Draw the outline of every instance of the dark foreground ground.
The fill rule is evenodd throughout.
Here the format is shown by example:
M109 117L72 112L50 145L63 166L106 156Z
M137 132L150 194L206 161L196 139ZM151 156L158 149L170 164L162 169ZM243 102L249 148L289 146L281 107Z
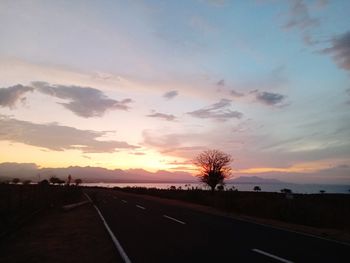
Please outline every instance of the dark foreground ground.
M322 262L348 262L350 245L343 242L337 242L312 235L309 227L306 235L299 233L300 228L295 228L270 220L255 220L251 217L242 217L201 205L170 199L118 190L93 188L84 188L83 191L93 200L126 254L132 262ZM122 258L104 226L100 217L92 204L87 204L69 211L63 211L59 208L66 203L80 201L85 198L81 191L74 188L61 188L56 187L46 188L56 195L47 203L51 205L42 207L43 211L31 219L21 227L2 238L0 244L0 262L122 262ZM323 229L319 228L315 233L322 236ZM288 228L288 232L270 225ZM214 198L210 198L215 202L219 202ZM66 194L71 192L69 199ZM181 190L178 194L184 194ZM250 205L252 201L246 201Z
M122 262L120 258L93 207L88 204L69 211L64 211L57 209L53 209L46 211L38 216L10 235L3 239L0 245L0 262L27 263L38 263L85 262L89 263L100 262Z

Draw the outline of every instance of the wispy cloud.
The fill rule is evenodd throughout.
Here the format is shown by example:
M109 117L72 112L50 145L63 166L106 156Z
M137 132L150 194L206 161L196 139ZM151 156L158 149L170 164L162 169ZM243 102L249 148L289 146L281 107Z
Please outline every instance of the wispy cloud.
M242 97L245 95L243 93L236 91L232 89L230 92L231 96L238 98L238 97Z
M147 117L158 118L168 121L172 121L176 120L176 116L175 116L171 114L167 114L156 112L148 115L146 115Z
M6 88L0 88L0 106L2 107L6 107L13 108L19 100L22 100L26 99L22 96L26 93L30 91L33 91L33 88L31 87L19 84L17 85Z
M348 31L343 34L336 37L331 40L332 46L323 50L322 52L328 54L332 55L334 60L335 60L339 67L344 69L348 71L350 71L350 31Z
M178 97L178 91L174 90L167 92L164 94L163 95L164 98L168 99L172 99L176 97L177 95Z
M214 119L222 121L226 121L226 120L234 118L238 119L242 118L243 115L244 114L238 111L234 111L230 109L231 105L231 100L225 99L221 99L220 101L209 106L201 109L186 113L192 116L197 118L208 119Z
M288 14L288 19L284 26L285 29L295 29L299 30L302 36L304 43L311 46L319 43L319 41L315 40L312 34L311 35L311 30L319 26L320 24L320 20L311 16L310 13L310 9L304 0L289 0L290 4L290 8ZM316 8L320 9L326 6L326 1L319 1L315 3Z
M72 112L81 117L87 118L92 117L100 117L108 110L118 109L119 110L128 110L129 108L128 104L133 101L130 99L126 99L119 101L109 98L103 93L100 90L88 87L73 86L57 85L51 85L47 83L43 82L33 82L32 86L38 91L45 94L62 99L70 100L70 102L64 103L59 103Z
M291 28L297 28L301 30L303 30L314 27L319 25L319 19L311 17L307 6L303 0L290 0L290 6L289 15L288 13L289 18L284 27L288 29Z
M79 150L85 153L92 153L113 152L119 149L134 149L139 147L131 145L123 141L115 141L111 140L107 141L97 139L105 136L108 132L102 131L82 130L67 126L63 126L55 123L45 124L39 124L15 119L2 116L0 116L0 125L2 128L0 135L0 140L22 143L29 145L35 146L57 151L70 150L74 149Z

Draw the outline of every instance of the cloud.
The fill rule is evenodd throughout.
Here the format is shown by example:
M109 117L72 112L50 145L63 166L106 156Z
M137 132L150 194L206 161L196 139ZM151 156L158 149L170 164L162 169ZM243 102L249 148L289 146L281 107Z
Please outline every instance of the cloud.
M24 99L23 95L28 92L33 91L33 87L24 86L20 84L6 88L0 88L0 106L2 107L6 107L13 108L17 102L19 100Z
M44 94L62 99L70 100L70 102L64 103L59 103L72 112L81 117L87 118L92 117L100 117L108 110L116 109L121 110L128 110L129 108L128 104L133 101L130 99L126 99L119 101L109 98L103 93L100 90L88 87L73 86L57 85L51 85L45 82L33 82L32 85L35 89L35 90Z
M334 60L335 60L339 67L348 71L350 71L350 31L347 32L337 37L336 37L331 40L332 46L329 48L324 49L322 52L328 54L332 55Z
M171 114L167 114L155 112L155 113L147 115L146 115L147 117L160 118L168 121L172 121L176 120L176 117L175 116Z
M243 113L236 111L232 111L232 110L228 108L231 107L231 100L225 99L221 99L220 101L207 107L194 111L186 113L192 116L197 118L208 119L214 119L224 121L234 118L240 119L243 115Z
M236 91L232 89L230 92L231 96L238 98L239 97L243 97L244 95L245 94Z
M288 29L295 28L299 28L297 29L303 30L314 27L319 25L319 20L310 16L308 7L307 6L304 2L303 0L290 0L291 5L290 6L289 15L288 13L289 18L284 27Z
M286 96L281 94L269 92L264 92L254 91L251 93L256 93L256 100L261 103L270 106L282 106L282 102L285 100Z
M178 91L174 90L167 92L162 96L167 99L172 99L177 96L178 96Z
M225 86L225 81L226 80L223 79L219 80L216 84L216 85L221 87Z
M108 133L104 131L100 131L82 130L67 126L62 126L55 123L47 124L39 124L10 118L2 116L0 116L0 126L2 127L0 133L0 140L21 143L38 147L40 147L56 151L71 150L79 150L85 153L94 153L113 152L119 149L134 149L139 147L134 146L122 141L107 141L97 140Z

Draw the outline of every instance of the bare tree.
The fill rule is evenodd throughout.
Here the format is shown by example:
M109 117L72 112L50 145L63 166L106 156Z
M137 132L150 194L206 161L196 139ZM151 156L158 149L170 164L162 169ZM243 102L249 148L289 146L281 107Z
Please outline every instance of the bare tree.
M195 160L194 159L194 163L199 169L199 174L198 176L201 181L206 184L211 188L212 192L214 192L215 188L218 184L221 185L223 184L225 179L229 178L231 175L231 169L229 165L232 161L231 156L221 151L217 150L206 150L197 156Z

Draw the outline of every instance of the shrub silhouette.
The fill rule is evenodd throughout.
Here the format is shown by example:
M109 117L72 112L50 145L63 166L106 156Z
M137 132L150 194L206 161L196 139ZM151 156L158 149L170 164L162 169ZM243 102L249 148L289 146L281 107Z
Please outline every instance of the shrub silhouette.
M13 178L12 181L13 184L18 184L20 181L20 179L18 178Z
M292 193L292 190L287 188L284 188L280 190L281 193L290 194Z
M261 190L260 186L254 186L253 190L256 192L260 192Z
M231 169L229 165L232 161L231 156L221 151L217 150L207 150L198 155L194 161L194 163L199 169L199 175L196 175L199 177L200 181L204 183L210 187L212 192L214 192L215 188L218 184L223 185L225 179L230 177L231 173Z
M82 183L82 179L78 179L80 178L74 180L76 186L78 186Z
M25 180L24 182L23 180L23 185L29 185L31 182L31 180Z

